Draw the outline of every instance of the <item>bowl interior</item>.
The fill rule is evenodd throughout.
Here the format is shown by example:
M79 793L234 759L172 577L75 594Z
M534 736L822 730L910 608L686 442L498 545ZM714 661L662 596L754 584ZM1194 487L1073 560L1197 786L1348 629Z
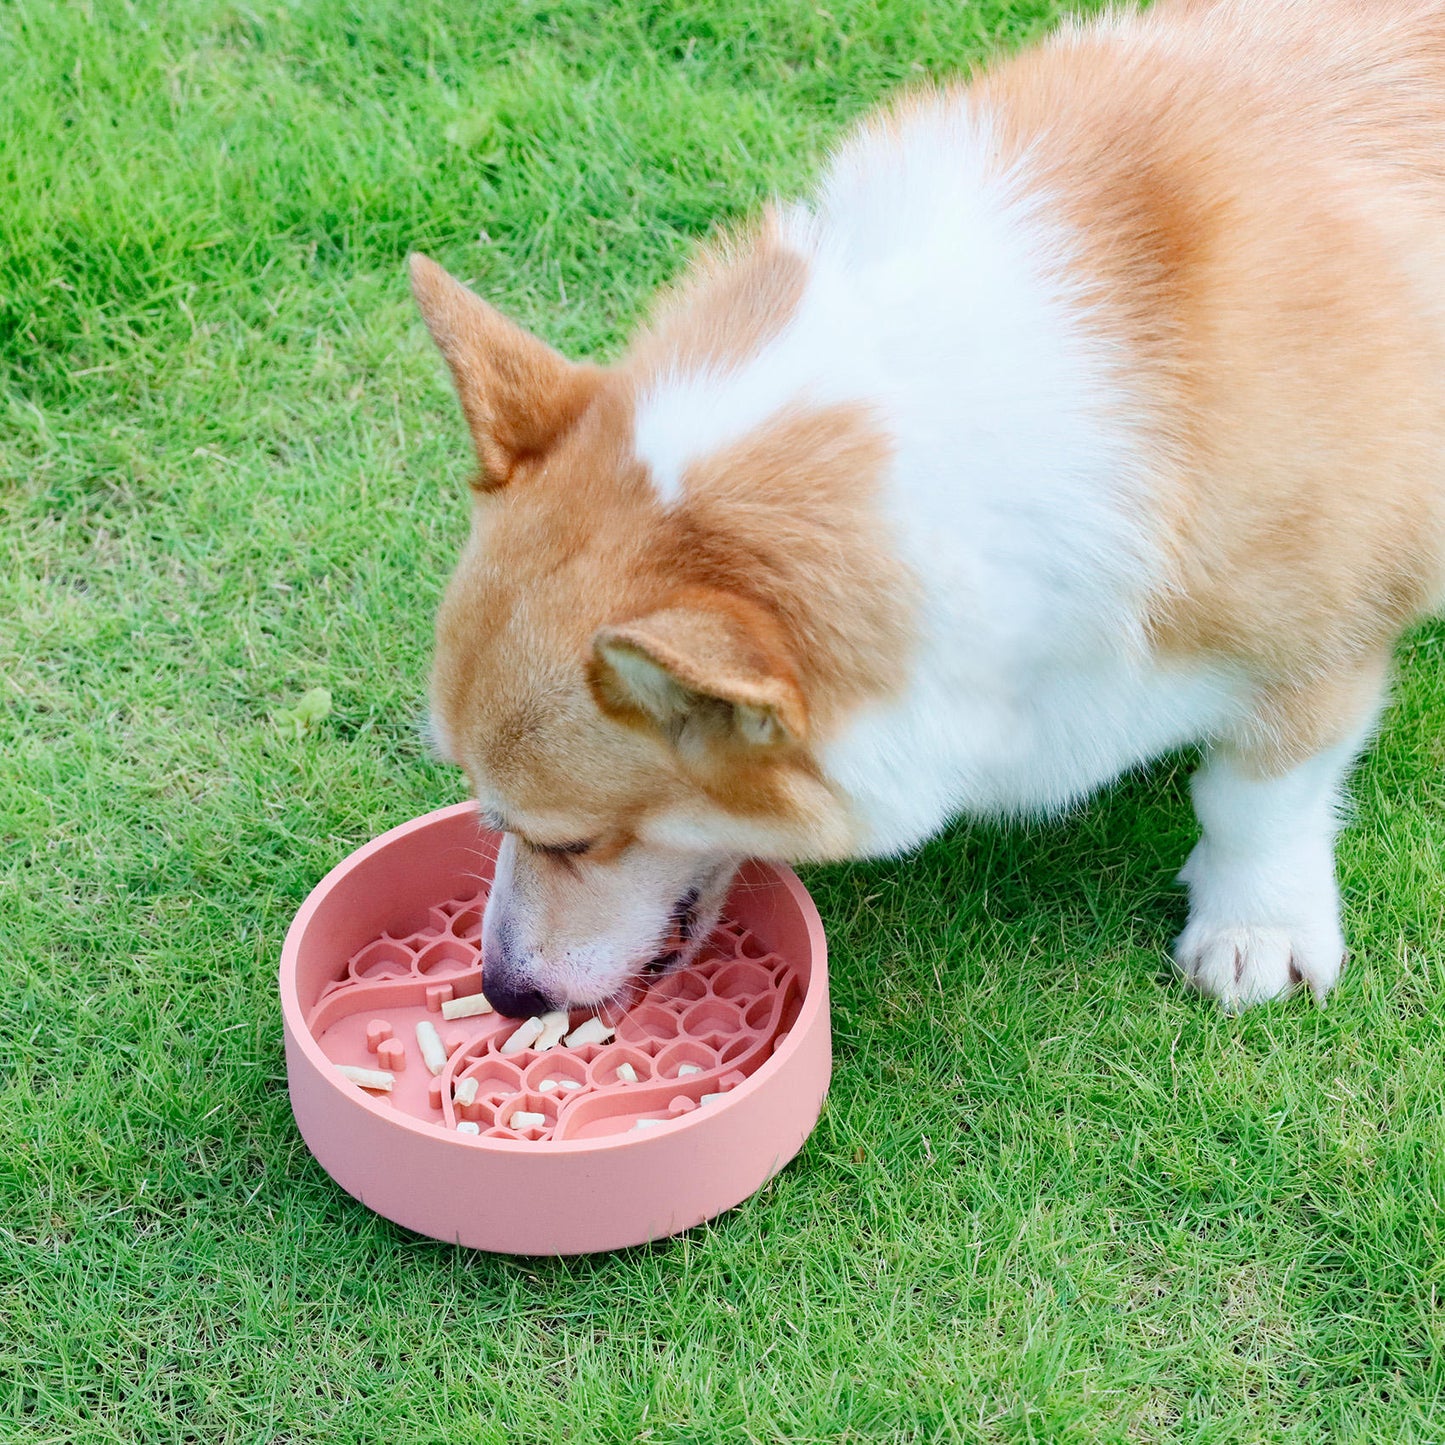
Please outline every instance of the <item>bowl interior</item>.
M813 940L807 915L785 878L765 865L749 864L740 875L720 925L692 966L656 981L625 1007L601 1012L611 1037L576 1047L506 1049L519 1021L471 1010L481 999L480 924L499 839L481 828L474 809L460 806L392 831L332 873L299 916L294 949L289 945L295 1001L307 1032L330 1062L389 1075L387 1092L369 1091L371 1099L456 1137L521 1140L537 1145L626 1133L707 1108L766 1065L800 1016L813 976ZM590 1017L584 1009L570 1015L569 1029ZM339 1087L362 1088L337 1073Z

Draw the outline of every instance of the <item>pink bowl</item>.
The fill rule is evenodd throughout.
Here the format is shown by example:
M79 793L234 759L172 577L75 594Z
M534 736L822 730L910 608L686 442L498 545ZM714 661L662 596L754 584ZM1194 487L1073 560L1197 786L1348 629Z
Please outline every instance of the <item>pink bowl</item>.
M447 1021L442 1004L480 991L480 918L498 839L481 828L474 805L464 802L413 820L363 846L328 873L299 910L284 942L279 977L290 1095L297 1124L312 1154L338 1183L371 1209L416 1231L469 1247L518 1254L573 1254L632 1246L688 1228L737 1205L794 1157L816 1123L831 1072L825 938L817 911L798 877L785 867L751 862L742 870L719 929L694 966L662 980L626 1010L603 1015L618 1031L612 1043L501 1055L500 1047L518 1024L491 1013ZM420 1058L414 1025L430 1020L446 1043L447 1064L435 1078ZM337 1063L392 1070L392 1093L369 1093L340 1073ZM543 1116L540 1125L512 1128L517 1113ZM464 1103L455 1090L472 1077L479 1083ZM616 1073L625 1062L637 1081Z

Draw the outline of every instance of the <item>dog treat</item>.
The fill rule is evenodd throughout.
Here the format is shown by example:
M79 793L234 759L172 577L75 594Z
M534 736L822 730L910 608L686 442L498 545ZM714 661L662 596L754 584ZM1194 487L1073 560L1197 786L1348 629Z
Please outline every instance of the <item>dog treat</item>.
M635 1121L632 1127L634 1131L649 1128L669 1122L667 1119L645 1118L640 1118Z
M516 1111L510 1116L509 1127L515 1130L524 1130L530 1128L540 1128L545 1126L547 1121L546 1115L540 1112Z
M567 1048L574 1048L590 1044L602 1044L613 1038L616 1030L595 1016L586 1020L565 1036L563 1043Z
M632 1083L638 1082L638 1076L633 1066L628 1062L624 1062L616 1071L617 1080Z
M678 1067L676 1076L680 1078L685 1077L703 1072L701 1066L690 1063L683 1063Z
M570 1092L582 1089L584 1085L582 1081L568 1078L562 1078L557 1081L559 1089Z
M718 1092L711 1093L705 1093L700 1096L699 1103L704 1104L712 1101L723 1096Z
M395 1081L392 1072L347 1065L337 1065L339 1071L352 1082L366 1089L388 1092L392 1090Z
M476 1135L480 1135L480 1126L477 1122L471 1121L462 1121L457 1124L457 1132L463 1134Z
M549 1077L543 1079L538 1083L537 1088L539 1093L548 1093L557 1090L559 1086L559 1079Z
M557 1010L544 1013L541 1017L543 1029L531 1046L538 1052L545 1052L556 1046L567 1031L569 1020L567 1010Z
M503 1055L510 1055L518 1053L531 1046L543 1031L545 1026L541 1018L533 1016L522 1023L501 1045L498 1052Z
M483 993L479 992L474 994L442 1001L441 1012L445 1019L450 1020L492 1013L494 1008Z
M446 1066L448 1054L434 1025L428 1020L422 1020L415 1025L416 1038L425 1064L434 1076L439 1075Z
M464 1079L457 1085L454 1096L457 1103L464 1105L469 1105L476 1101L479 1091L479 1080L474 1077Z

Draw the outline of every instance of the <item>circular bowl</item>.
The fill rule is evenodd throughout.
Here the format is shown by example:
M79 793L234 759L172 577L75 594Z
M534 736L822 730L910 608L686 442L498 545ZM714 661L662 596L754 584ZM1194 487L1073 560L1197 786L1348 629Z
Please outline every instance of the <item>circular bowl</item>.
M287 932L279 973L290 1098L300 1132L317 1161L342 1187L378 1214L426 1235L473 1248L516 1254L576 1254L631 1246L682 1231L735 1206L759 1188L796 1154L816 1123L831 1073L825 938L816 908L797 876L784 866L745 864L724 911L725 921L693 966L662 979L627 1009L603 1016L617 1031L608 1044L502 1054L501 1046L518 1024L491 1013L448 1020L442 1005L480 992L480 919L499 836L482 829L473 803L439 809L385 833L340 862L312 891ZM421 1058L415 1028L430 1021L444 1041L447 1063L435 1078ZM371 1093L344 1076L337 1064L392 1069L392 1093Z

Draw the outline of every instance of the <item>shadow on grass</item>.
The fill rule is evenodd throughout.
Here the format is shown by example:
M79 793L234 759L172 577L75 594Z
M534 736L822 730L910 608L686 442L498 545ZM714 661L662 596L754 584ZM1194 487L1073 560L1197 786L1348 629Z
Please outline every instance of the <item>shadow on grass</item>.
M1059 818L1046 821L957 823L916 852L894 859L806 868L802 872L828 927L835 991L842 995L881 965L894 977L911 974L920 991L960 988L1010 966L1020 991L1039 987L1038 965L1066 955L1099 963L1126 957L1135 972L1146 958L1144 977L1171 978L1167 949L1183 920L1184 897L1174 878L1198 832L1187 799L1186 778L1196 759L1182 754L1129 777Z

